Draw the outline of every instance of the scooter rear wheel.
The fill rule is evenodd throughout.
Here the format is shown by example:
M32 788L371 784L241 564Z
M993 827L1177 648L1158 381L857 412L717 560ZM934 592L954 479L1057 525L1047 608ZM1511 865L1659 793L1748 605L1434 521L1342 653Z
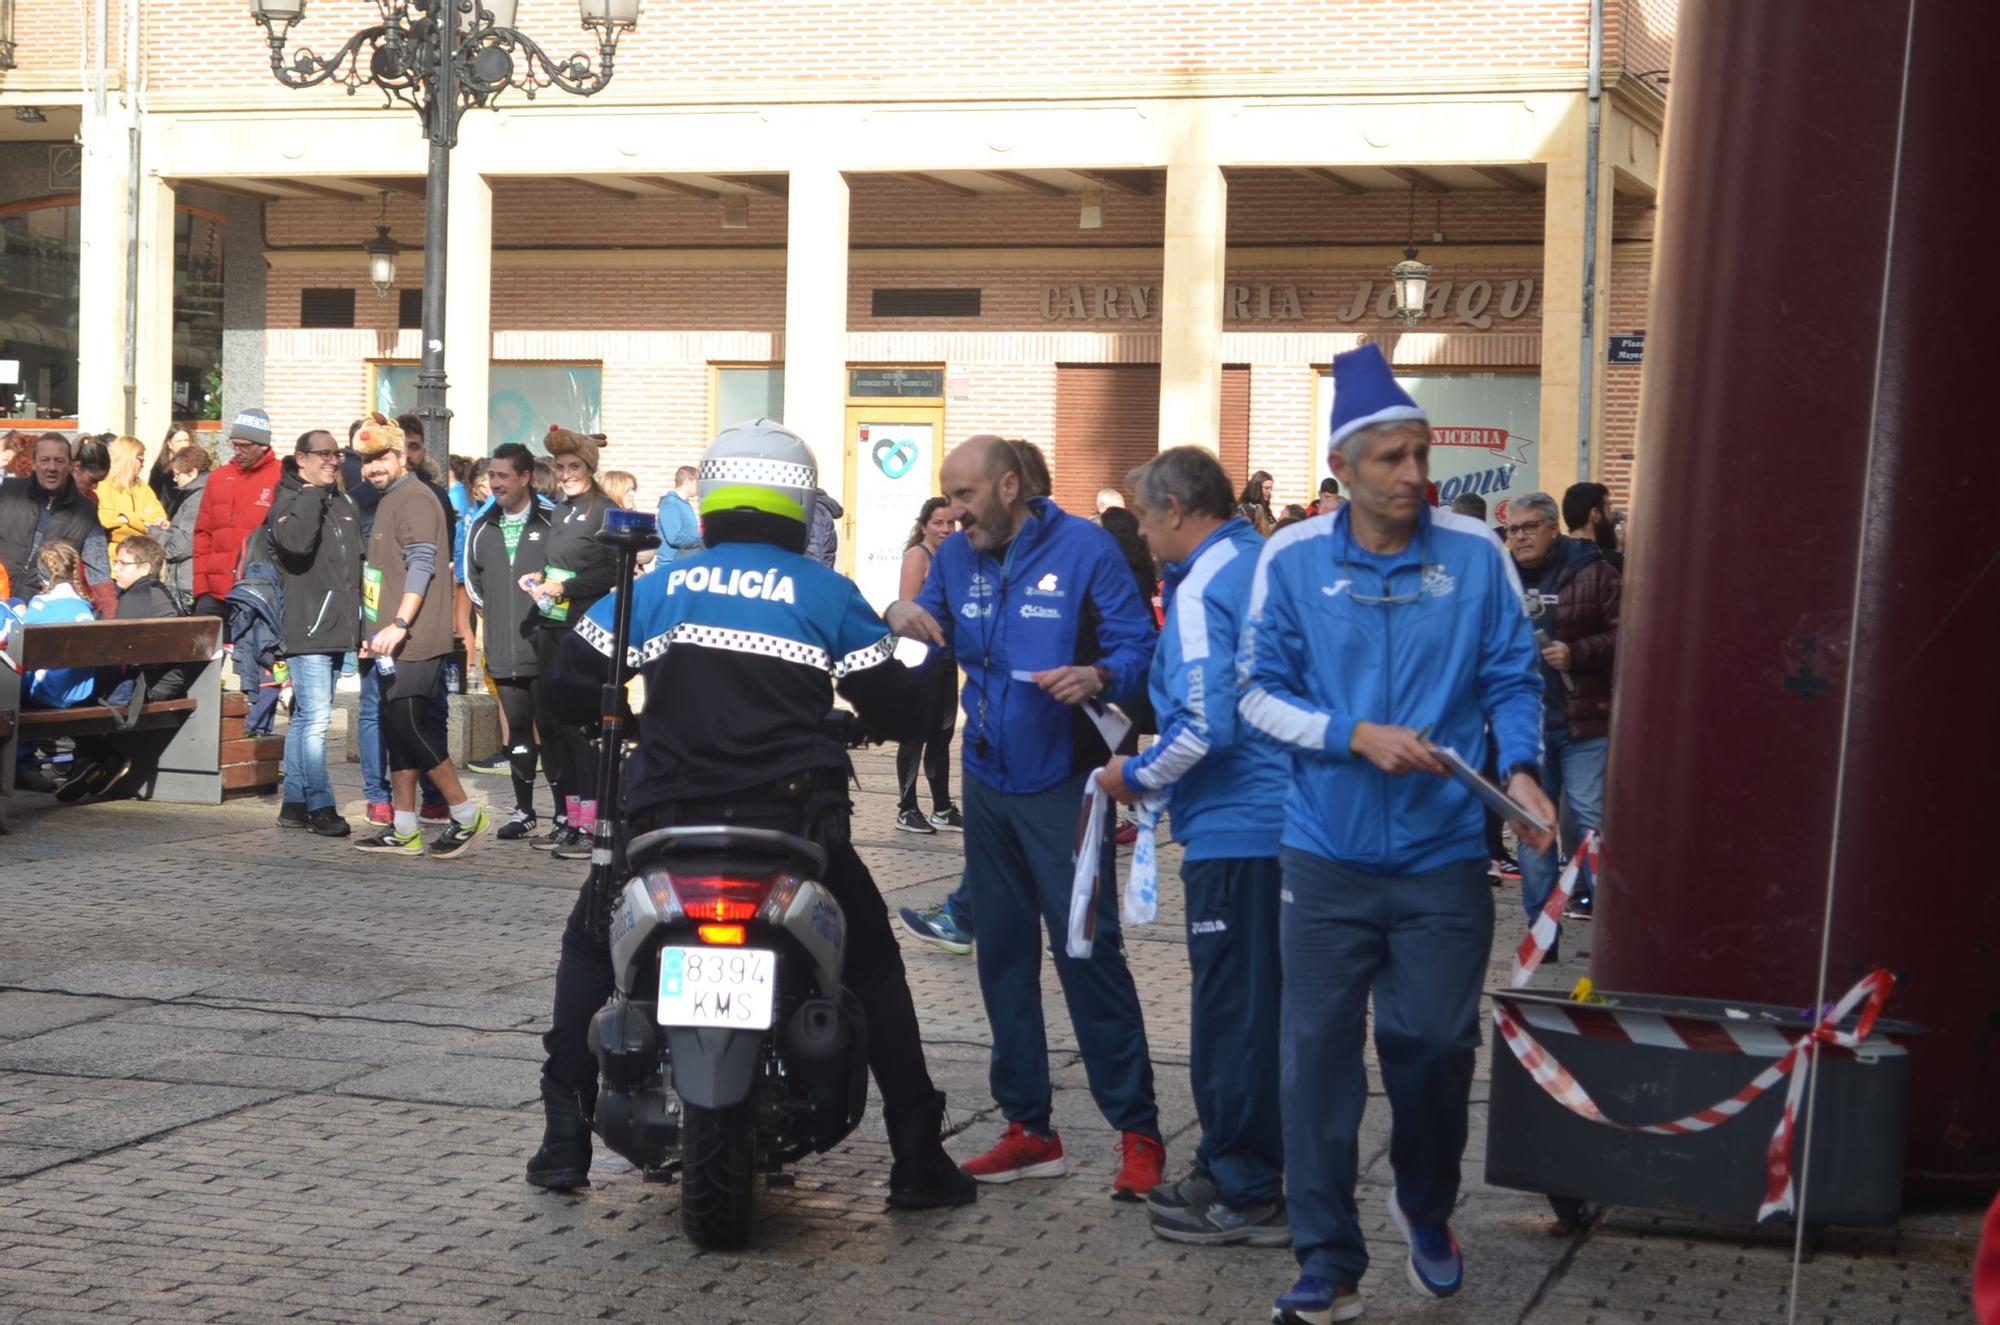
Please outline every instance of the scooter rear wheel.
M754 1209L755 1126L748 1103L715 1110L684 1103L681 1122L682 1172L681 1226L686 1238L698 1247L720 1250L737 1249L749 1241Z

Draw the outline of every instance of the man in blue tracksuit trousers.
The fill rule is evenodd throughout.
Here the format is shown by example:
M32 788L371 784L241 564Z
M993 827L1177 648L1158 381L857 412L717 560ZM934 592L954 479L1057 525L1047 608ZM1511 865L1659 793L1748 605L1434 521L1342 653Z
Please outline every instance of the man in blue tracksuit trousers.
M1392 1112L1390 1219L1409 1244L1408 1276L1419 1292L1444 1297L1461 1287L1464 1264L1448 1222L1458 1191L1479 1025L1477 1011L1495 925L1480 802L1446 774L1435 749L1451 747L1474 769L1483 766L1488 723L1498 743L1502 785L1525 810L1552 825L1556 814L1538 785L1542 704L1535 646L1511 563L1482 524L1425 505L1430 431L1423 412L1395 381L1377 346L1335 357L1330 464L1350 499L1340 512L1293 525L1270 539L1256 567L1239 655L1240 718L1292 756L1282 835L1280 940L1284 977L1281 1062L1287 1198L1300 1279L1274 1303L1273 1319L1288 1325L1325 1325L1361 1314L1356 1286L1369 1261L1355 1202L1359 1127L1368 1092L1362 1053L1372 987L1378 1060ZM1540 849L1550 834L1516 822L1524 842Z
M1079 706L1140 694L1156 640L1152 618L1111 535L1041 497L1027 498L1019 453L997 436L971 437L946 458L940 479L962 526L939 547L919 599L892 604L885 618L897 633L952 649L965 674L963 747L967 877L979 922L977 969L993 1039L990 1081L1009 1128L994 1148L963 1166L987 1183L1066 1173L1063 1146L1051 1123L1052 1093L1039 988L1045 926L1093 1096L1104 1117L1122 1133L1122 1161L1113 1197L1140 1201L1158 1184L1164 1159L1142 1014L1116 922L1114 845L1107 831L1098 877L1104 881L1093 956L1072 960L1065 950L1076 825L1089 773L1110 755Z
M1149 678L1160 738L1140 756L1113 759L1098 779L1122 802L1156 791L1167 793L1174 838L1184 846L1183 880L1192 994L1190 1078L1202 1135L1192 1171L1179 1182L1154 1189L1148 1218L1157 1237L1197 1245L1286 1246L1292 1240L1284 1205L1278 1061L1280 1002L1278 812L1287 797L1287 764L1245 733L1236 717L1235 657L1251 580L1265 540L1247 520L1235 516L1232 483L1211 452L1186 445L1166 451L1130 475L1140 533L1163 564L1167 615Z

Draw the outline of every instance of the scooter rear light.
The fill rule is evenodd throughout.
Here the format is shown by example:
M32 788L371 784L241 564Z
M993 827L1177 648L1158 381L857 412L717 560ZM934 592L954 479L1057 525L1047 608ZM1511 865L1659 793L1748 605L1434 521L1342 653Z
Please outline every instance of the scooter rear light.
M704 943L714 945L741 946L746 942L746 928L740 924L701 924L697 926L697 934Z
M771 879L747 879L718 876L672 876L671 887L682 913L698 922L744 922L756 918L771 889Z

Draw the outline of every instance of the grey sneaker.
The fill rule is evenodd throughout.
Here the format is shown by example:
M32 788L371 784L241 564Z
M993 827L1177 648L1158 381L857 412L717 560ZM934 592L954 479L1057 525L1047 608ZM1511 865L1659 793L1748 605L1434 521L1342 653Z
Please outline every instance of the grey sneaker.
M1155 1236L1181 1244L1211 1246L1240 1245L1260 1247L1289 1247L1292 1237L1282 1196L1275 1201L1234 1208L1218 1200L1172 1208L1154 1206L1149 1209L1149 1220Z
M1220 1193L1210 1174L1198 1165L1172 1183L1163 1183L1148 1194L1147 1201L1149 1207L1160 1209L1182 1209L1191 1205L1204 1204L1217 1200Z
M448 859L461 854L476 838L490 828L490 820L486 811L481 808L472 824L461 824L454 821L430 843L429 853L433 858Z

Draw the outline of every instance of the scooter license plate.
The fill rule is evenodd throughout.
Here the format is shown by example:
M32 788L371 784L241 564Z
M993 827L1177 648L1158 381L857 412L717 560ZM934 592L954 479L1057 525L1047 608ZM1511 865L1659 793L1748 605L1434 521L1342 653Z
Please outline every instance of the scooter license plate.
M769 1030L777 995L775 953L769 950L690 946L669 946L660 950L661 975L657 1017L664 1026Z

